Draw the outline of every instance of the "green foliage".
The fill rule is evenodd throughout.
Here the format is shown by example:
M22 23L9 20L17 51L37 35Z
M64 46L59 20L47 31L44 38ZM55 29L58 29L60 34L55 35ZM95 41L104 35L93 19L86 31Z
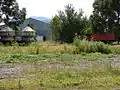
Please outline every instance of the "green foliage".
M115 45L111 46L112 51L116 54L120 54L120 46L118 45L113 46Z
M11 27L12 28L16 30L17 28L18 25L19 27L19 24L23 22L25 20L26 14L26 10L24 7L21 11L19 8L19 6L16 0L3 0L0 2L0 6L1 10L0 10L2 13L0 16L0 20L5 22L6 25ZM5 15L5 18L2 18L3 14Z
M72 54L84 52L82 53L94 53L98 52L103 53L118 53L116 54L120 53L120 47L107 45L101 42L88 41L84 39L80 39L83 38L87 38L85 37L77 37L74 39L74 43L72 44L62 44L50 42L45 42L41 43L43 42L39 43L40 42L31 43L30 45L26 46L22 46L22 45L20 46L16 43L12 44L12 46L6 45L8 46L0 45L0 55L13 54L29 54L36 55L48 53L63 54L67 53Z
M53 30L53 34L54 40L65 42L73 42L73 38L75 37L75 34L82 35L83 35L83 36L89 32L92 32L89 30L92 30L88 28L89 26L89 22L87 18L83 16L83 12L81 8L78 13L76 10L75 12L75 7L74 9L73 5L69 4L65 6L65 10L63 11L58 11L58 15L57 15L54 17L53 18L50 24L50 25Z
M113 33L117 34L117 31L118 33L120 27L119 23L120 9L119 4L120 6L120 0L95 0L93 4L94 12L93 10L93 15L91 15L90 19L92 24L92 28L94 33Z
M78 61L85 60L93 61L102 60L103 58L107 58L112 57L112 54L107 54L109 55L99 53L95 53L85 54L86 53L82 54L84 53L78 55L72 54L56 54L52 53L50 54L40 54L36 55L28 54L8 54L0 56L0 62L3 63L22 63L29 62L44 61L46 60L51 61L60 61L58 60L63 61L69 61L80 60Z
M62 24L58 16L56 16L58 15L54 16L50 24L51 28L52 26L53 32L52 31L53 34L53 40L58 41L60 40L60 36L62 29Z
M8 53L12 54L16 54L16 53L20 54L24 53L22 54L34 54L49 53L71 53L72 54L74 50L75 47L73 45L67 44L62 44L51 42L36 42L32 43L28 45L20 45L20 47L18 43L13 43L11 46L7 45L0 45L0 55L10 54Z
M74 38L74 40L73 44L61 44L53 42L42 42L44 43L36 42L29 44L31 45L25 46L19 46L19 44L15 43L11 45L13 46L6 45L6 46L1 44L0 47L0 55L13 54L29 54L36 55L50 53L59 54L63 54L67 53L69 54L84 53L94 53L98 52L103 53L108 53L119 54L120 52L120 46L118 45L119 46L114 46L108 45L102 42L99 42L89 41L85 39L81 39L81 38L85 38L87 37L82 37L76 36L76 38Z
M94 52L107 53L105 54L109 53L112 53L112 51L109 45L104 44L103 42L98 42L90 41L84 40L86 39L80 40L79 38L75 38L74 42L73 43L76 47L75 53L82 53L80 52L89 53L96 53Z

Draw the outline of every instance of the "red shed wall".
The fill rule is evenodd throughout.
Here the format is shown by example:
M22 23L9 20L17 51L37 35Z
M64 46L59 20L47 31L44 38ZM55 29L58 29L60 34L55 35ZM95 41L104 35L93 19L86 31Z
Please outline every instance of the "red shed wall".
M92 36L91 34L89 38L92 40L102 40L100 41L104 40L102 41L111 40L116 40L117 39L115 35L113 34L92 34Z

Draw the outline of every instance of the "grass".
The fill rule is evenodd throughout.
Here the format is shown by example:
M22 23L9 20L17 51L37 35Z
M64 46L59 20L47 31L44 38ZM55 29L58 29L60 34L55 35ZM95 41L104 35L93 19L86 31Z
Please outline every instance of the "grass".
M94 68L89 68L82 70L73 70L69 68L65 67L63 68L55 69L51 68L49 69L35 68L28 70L24 70L22 74L26 74L29 76L26 78L22 78L24 77L17 79L13 78L2 80L0 80L0 89L6 88L7 90L12 89L19 90L19 88L23 88L25 90L35 90L37 89L41 90L43 87L46 90L47 87L48 89L48 90L52 89L50 90L58 89L63 90L63 89L67 90L72 89L70 90L77 89L94 90L97 88L99 89L102 88L102 90L110 90L110 88L114 88L118 86L120 86L120 73L119 69L111 68L110 70L109 67L107 67L99 69ZM43 63L42 66L46 65L46 63L41 62ZM50 66L51 63L52 62L48 62Z
M15 53L20 54L22 54L20 53L25 54L34 54L49 53L68 53L72 54L74 50L75 47L71 45L65 44L58 44L52 43L42 42L40 43L36 42L38 43L33 43L27 46L20 46L17 44L13 44L13 46L8 46L0 45L0 55L9 54L7 53L12 54L17 54Z
M11 46L5 46L1 45L0 48L0 63L9 65L10 64L16 65L31 66L31 68L27 68L23 70L24 71L15 74L15 78L13 74L13 77L10 76L6 78L2 79L0 79L0 90L4 90L2 89L9 90L22 90L20 89L27 90L72 90L76 89L93 90L109 90L120 86L120 70L119 68L115 68L109 63L108 63L107 59L113 58L114 54L119 54L120 52L120 47L118 46L112 46L99 42L95 42L91 41L91 42L83 40L83 41L77 40L79 41L74 42L74 44L61 44L53 42L49 42L33 43L27 46L20 46L17 44L15 44Z
M68 53L64 54L55 54L49 53L47 54L39 54L35 55L29 54L11 54L1 55L0 58L0 62L3 63L22 63L29 62L40 61L47 60L52 61L56 60L61 61L69 61L80 60L78 61L84 60L93 61L102 60L104 58L110 58L114 56L111 54L106 54L96 53L84 54L86 53L80 54L66 54Z
M120 54L120 45L114 45L112 46L111 47L112 51L114 51L114 54Z
M39 54L43 54L50 53L59 54L57 53L62 54L66 53L73 54L89 53L97 53L95 52L99 53L108 54L112 53L119 54L120 52L120 47L118 46L114 46L116 47L108 45L101 42L96 42L84 40L75 39L73 44L61 44L53 42L40 42L42 43L36 42L31 44L27 46L20 46L17 44L13 44L12 46L8 46L0 45L0 55L11 54L33 54L31 55L36 54L34 55Z
M33 43L27 46L20 46L17 44L13 44L12 46L8 46L0 45L0 56L2 53L2 55L10 53L8 54L17 54L15 53L19 54L17 53L22 54L20 53L25 54L34 54L49 53L59 53L63 54L65 53L74 54L89 53L95 53L95 52L108 54L110 53L114 53L114 50L110 48L112 47L101 42L96 42L84 40L75 40L73 44L61 44L53 42L49 42Z
M7 90L11 89L16 90L21 90L22 88L25 90L37 90L35 89L42 90L56 90L61 89L59 90L86 89L93 90L97 88L102 88L103 90L107 88L112 88L116 86L119 86L119 79L120 81L119 71L113 69L111 70L108 66L100 69L99 66L100 64L100 68L102 63L101 63L94 67L94 64L92 68L91 66L86 66L86 68L81 69L82 61L84 66L84 61L89 62L88 64L92 64L91 63L91 61L96 62L105 58L111 58L112 54L91 53L89 54L81 53L83 54L52 54L50 53L46 54L39 54L35 55L25 54L7 54L4 56L0 56L0 61L6 63L11 63L16 64L18 63L22 65L29 65L34 66L33 68L29 68L25 69L16 77L10 77L3 79L0 80L0 90L1 90L4 88Z

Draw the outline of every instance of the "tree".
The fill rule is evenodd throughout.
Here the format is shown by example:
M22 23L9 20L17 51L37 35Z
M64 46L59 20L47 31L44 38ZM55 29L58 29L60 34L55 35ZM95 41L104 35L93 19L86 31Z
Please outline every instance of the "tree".
M50 24L51 28L52 26L53 32L52 30L53 35L52 36L53 40L58 41L60 41L60 39L62 28L62 23L57 15L55 16L54 16Z
M90 18L92 24L92 28L94 33L115 33L120 27L119 23L120 9L120 0L95 0L94 4L93 2L93 6L94 10L93 13Z
M84 31L83 29L85 36L87 36L93 33L92 30L92 25L89 18L88 20L87 17L84 17L83 21L84 25Z
M0 18L2 22L3 20L5 24L10 27L14 29L17 29L17 25L18 27L20 23L21 24L25 19L26 15L26 10L24 7L21 11L19 8L19 6L17 2L15 1L17 0L1 0L0 3L0 11L1 13Z
M79 10L79 12L75 11L75 9L72 4L69 4L65 6L65 10L63 11L59 10L61 11L58 11L58 15L55 15L52 20L50 24L51 27L53 31L53 35L55 39L55 40L59 40L65 42L73 42L73 40L76 34L79 35L84 35L84 31L86 19L85 21L86 18L84 18L82 9Z

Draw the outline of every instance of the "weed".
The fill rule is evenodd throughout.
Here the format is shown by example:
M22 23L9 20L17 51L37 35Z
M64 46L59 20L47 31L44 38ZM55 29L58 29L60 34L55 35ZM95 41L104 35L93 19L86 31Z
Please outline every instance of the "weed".
M73 44L77 47L76 48L75 52L78 53L84 52L85 53L93 53L97 52L104 53L109 54L107 53L112 53L112 51L109 45L107 45L101 42L96 42L84 40L75 39Z

